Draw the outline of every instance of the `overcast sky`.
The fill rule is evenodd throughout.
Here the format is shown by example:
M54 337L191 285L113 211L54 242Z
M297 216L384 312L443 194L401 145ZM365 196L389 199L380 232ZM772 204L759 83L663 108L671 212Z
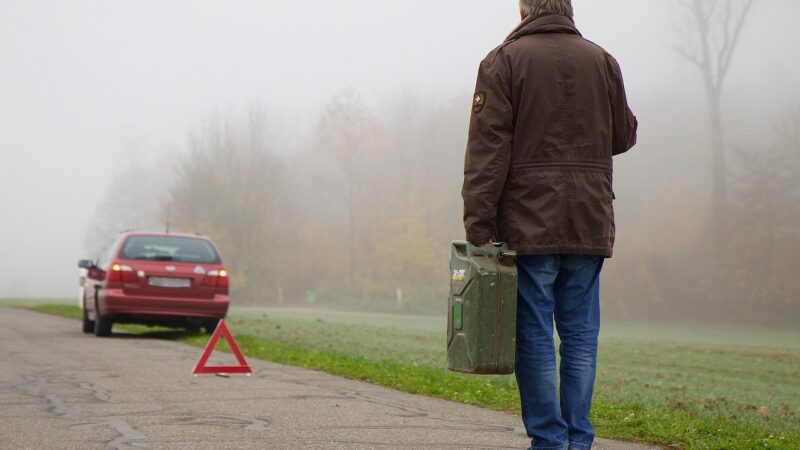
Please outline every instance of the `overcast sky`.
M319 1L99 0L0 0L0 234L3 252L0 261L0 296L72 296L77 290L77 259L84 257L83 236L97 202L122 166L138 160L150 161L184 146L188 132L207 116L217 111L239 111L255 101L265 105L290 133L301 135L332 95L345 88L354 88L368 104L378 105L400 93L445 99L463 95L468 109L478 63L519 22L515 0L414 0L395 2L356 0ZM699 96L698 76L677 57L674 47L682 38L676 0L575 0L576 21L583 34L612 52L623 65L632 105L659 92L684 91ZM767 116L775 100L800 87L799 31L800 2L789 0L757 1L734 65L729 90L752 104L753 112ZM120 202L129 187L119 186Z

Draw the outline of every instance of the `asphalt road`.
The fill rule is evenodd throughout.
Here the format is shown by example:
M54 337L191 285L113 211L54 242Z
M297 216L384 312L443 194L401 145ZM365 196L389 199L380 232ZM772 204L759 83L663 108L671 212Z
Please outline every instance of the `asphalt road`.
M411 395L317 372L253 360L249 362L254 371L253 377L192 377L191 371L202 350L179 343L120 334L103 339L83 334L77 321L15 309L0 308L0 449L93 449L97 448L234 449L525 449L529 443L518 417L441 400ZM600 440L595 449L639 450L647 447Z

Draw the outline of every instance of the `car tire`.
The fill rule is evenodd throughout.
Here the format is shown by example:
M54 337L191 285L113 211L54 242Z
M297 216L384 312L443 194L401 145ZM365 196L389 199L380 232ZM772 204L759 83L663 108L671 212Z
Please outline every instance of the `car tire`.
M83 300L82 329L83 333L93 333L95 328L95 321L89 320L88 312L87 310L85 298Z
M216 320L211 320L207 321L204 327L206 334L211 335L213 334L216 329L217 325L218 327L219 320L215 319Z
M94 334L99 337L107 337L111 335L113 324L112 318L103 316L99 307L99 302L96 302L95 312L95 316Z

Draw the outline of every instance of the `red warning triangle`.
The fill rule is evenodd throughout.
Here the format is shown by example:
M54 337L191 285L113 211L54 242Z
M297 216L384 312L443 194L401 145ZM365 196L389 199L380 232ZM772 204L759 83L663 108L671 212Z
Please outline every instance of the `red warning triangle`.
M242 354L227 327L224 320L220 320L216 328L195 367L193 373L194 375L209 374L242 374L251 375L252 371ZM215 348L221 336L224 337L239 364L238 366L205 366L208 360Z

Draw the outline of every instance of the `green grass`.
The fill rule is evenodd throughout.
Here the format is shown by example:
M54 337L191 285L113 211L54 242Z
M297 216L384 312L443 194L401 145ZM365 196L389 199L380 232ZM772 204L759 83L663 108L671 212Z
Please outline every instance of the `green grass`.
M599 435L603 437L668 445L688 449L800 449L800 333L744 330L701 330L615 325L606 326L601 341L597 384L592 416ZM444 369L444 340L441 319L424 318L413 324L413 318L384 316L321 314L280 311L248 311L232 314L228 323L244 353L249 357L319 370L408 392L447 399L518 414L518 394L513 377L484 377L453 374ZM172 339L198 346L205 345L208 337L139 326L123 326L128 331ZM77 307L61 305L38 305L31 309L80 319Z
M27 309L31 309L36 311L60 316L80 320L82 320L82 313L81 309L74 305L60 304L48 304L42 305L26 306L22 303L3 303L5 304L0 304L0 306L5 306L22 307Z

